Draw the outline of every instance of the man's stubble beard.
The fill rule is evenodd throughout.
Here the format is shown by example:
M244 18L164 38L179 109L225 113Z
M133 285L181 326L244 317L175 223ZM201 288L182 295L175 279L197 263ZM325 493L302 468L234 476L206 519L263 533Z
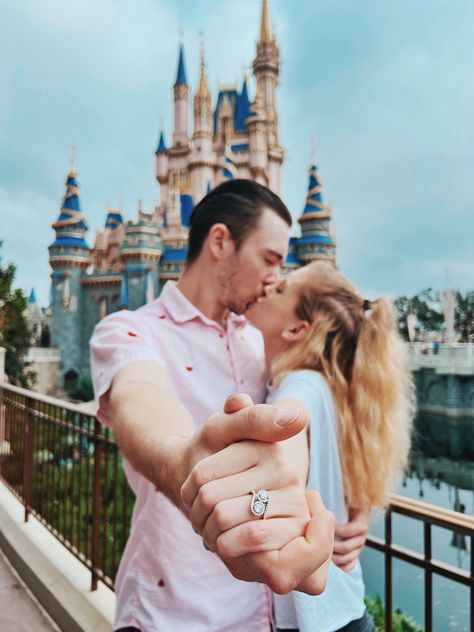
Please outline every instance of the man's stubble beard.
M236 252L221 271L218 276L218 284L221 291L222 301L226 308L237 314L244 314L247 304L246 302L238 302L238 296L237 298L238 289L235 284L235 278L238 274L240 270L240 258L238 253Z

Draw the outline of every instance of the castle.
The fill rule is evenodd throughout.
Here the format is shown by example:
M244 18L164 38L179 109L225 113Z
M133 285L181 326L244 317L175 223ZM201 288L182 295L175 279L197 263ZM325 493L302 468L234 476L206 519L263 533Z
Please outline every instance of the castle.
M280 143L277 103L277 89L280 71L280 52L270 28L267 0L262 0L260 30L253 67L256 95L250 100L247 79L239 90L235 87L220 88L214 105L206 74L204 54L201 49L199 82L193 97L193 130L189 129L191 99L183 44L179 48L177 74L173 89L173 128L171 145L167 147L164 130L160 132L156 156L156 178L160 187L160 204L149 214L139 208L136 220L124 223L120 210L109 210L106 215L105 228L97 233L93 249L86 242L87 219L81 211L77 175L73 169L67 176L65 194L58 218L52 226L57 237L49 247L49 260L51 267L51 346L60 350L60 386L70 387L81 374L89 371L89 340L96 323L107 314L120 309L135 309L157 297L165 281L178 279L185 263L188 228L193 207L210 190L224 180L237 177L253 179L280 194L284 151ZM305 208L299 218L301 237L291 237L284 272L319 258L335 263L335 242L330 233L331 209L323 201L317 166L311 165Z

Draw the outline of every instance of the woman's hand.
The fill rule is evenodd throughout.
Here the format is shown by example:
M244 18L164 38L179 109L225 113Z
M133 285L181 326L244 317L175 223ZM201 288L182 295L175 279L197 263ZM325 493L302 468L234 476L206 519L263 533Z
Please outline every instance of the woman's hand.
M251 440L237 442L214 454L203 459L196 464L182 488L181 495L194 529L201 534L206 544L213 551L224 551L227 558L252 552L280 548L291 539L304 534L310 515L306 501L303 476L291 462L287 452L281 443ZM265 511L265 521L251 512L252 489L257 492L262 489L270 492L270 500ZM236 406L249 405L240 396L231 398L226 402L225 413L234 412ZM295 518L291 522L285 518Z

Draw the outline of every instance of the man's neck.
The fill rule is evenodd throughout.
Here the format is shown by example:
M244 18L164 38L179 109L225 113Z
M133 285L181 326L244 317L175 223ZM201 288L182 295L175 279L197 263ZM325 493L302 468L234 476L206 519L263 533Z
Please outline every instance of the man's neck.
M219 303L215 286L213 282L213 276L211 270L206 269L206 266L191 266L185 269L177 283L177 287L188 300L200 311L210 319L225 327L229 311Z

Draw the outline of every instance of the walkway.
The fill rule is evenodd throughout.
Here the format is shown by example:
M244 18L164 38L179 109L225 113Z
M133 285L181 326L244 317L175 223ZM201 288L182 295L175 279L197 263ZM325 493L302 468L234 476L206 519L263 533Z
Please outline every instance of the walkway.
M8 561L0 550L0 630L4 631L27 632L59 632L59 628L55 625L38 603L13 569Z

